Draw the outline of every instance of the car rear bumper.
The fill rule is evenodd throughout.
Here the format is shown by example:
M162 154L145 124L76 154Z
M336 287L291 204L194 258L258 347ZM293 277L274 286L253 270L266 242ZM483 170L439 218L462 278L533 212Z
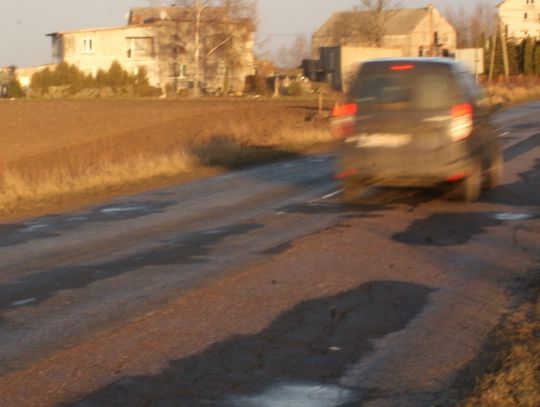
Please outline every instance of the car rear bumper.
M456 146L451 148L434 152L410 155L396 151L367 151L351 148L344 149L339 157L336 177L341 179L353 178L366 185L406 186L431 187L449 181L457 181L468 176L473 168L473 158L465 153L463 148Z

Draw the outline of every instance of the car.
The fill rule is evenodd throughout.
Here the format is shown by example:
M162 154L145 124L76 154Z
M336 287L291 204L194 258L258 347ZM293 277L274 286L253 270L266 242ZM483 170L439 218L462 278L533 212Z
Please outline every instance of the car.
M493 188L501 182L503 165L500 140L490 123L491 108L484 103L483 92L468 69L462 63L446 58L393 58L365 61L359 68L351 84L344 103L333 108L331 126L333 135L342 141L338 156L336 176L343 185L343 197L346 202L354 201L367 186L374 185L405 187L431 187L452 182L463 200L469 202L477 200L483 188Z

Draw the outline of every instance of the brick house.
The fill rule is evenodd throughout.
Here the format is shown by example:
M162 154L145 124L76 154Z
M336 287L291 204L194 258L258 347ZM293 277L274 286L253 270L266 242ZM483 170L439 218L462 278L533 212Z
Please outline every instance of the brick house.
M456 51L456 32L452 25L445 19L437 9L430 5L424 8L386 10L382 12L381 18L384 24L381 28L381 35L376 44L373 38L369 36L372 30L366 29L374 19L374 13L365 11L335 12L312 36L312 58L317 61L317 76L323 80L331 84L334 89L341 90L346 89L350 75L361 61L373 58L388 57L435 56L453 56ZM311 77L310 73L306 72L307 76Z
M454 28L442 15L437 9L430 5L424 8L414 9L400 9L383 11L382 18L385 21L382 36L380 48L400 48L403 56L417 56L421 54L427 56L445 56L453 54L456 49L456 32ZM368 21L373 20L373 13L364 11L335 12L312 36L312 56L316 58L319 54L319 49L323 47L333 47L342 45L372 47L374 46L359 28L368 26Z

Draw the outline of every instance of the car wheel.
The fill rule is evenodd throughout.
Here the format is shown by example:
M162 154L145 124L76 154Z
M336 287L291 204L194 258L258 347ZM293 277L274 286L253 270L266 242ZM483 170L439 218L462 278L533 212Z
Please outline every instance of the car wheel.
M479 161L477 160L472 166L471 170L468 176L462 181L461 190L461 197L464 202L472 202L476 201L479 197L481 193L482 187L482 171L481 166Z
M485 184L486 188L490 189L496 187L502 183L503 169L503 158L502 154L498 148L493 154L491 158L490 166L486 174Z
M365 188L365 186L359 182L355 180L347 180L343 182L342 202L346 204L350 204L355 202L358 198L361 193Z

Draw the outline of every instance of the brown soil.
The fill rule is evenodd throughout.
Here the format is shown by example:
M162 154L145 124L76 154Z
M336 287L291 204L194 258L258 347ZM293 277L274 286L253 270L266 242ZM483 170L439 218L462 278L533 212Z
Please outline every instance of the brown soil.
M203 99L197 100L30 100L0 102L0 117L4 118L0 132L0 168L13 170L24 175L25 179L37 179L45 172L62 167L74 172L96 168L102 163L121 162L133 157L151 157L186 148L204 154L208 152L194 147L215 140L232 139L242 147L265 149L265 154L261 158L273 158L283 156L285 152L281 147L289 142L294 144L295 140L283 140L283 135L293 134L298 130L321 128L326 122L317 119L316 101L292 100ZM227 166L220 162L205 162L205 156L202 163L208 168L202 168L195 174L182 174L164 179L155 179L142 181L63 198L54 202L45 203L42 207L22 208L15 214L2 215L4 219L45 213L79 207L122 194L136 192L222 171L224 167L233 167L242 164ZM252 152L251 161L256 161L258 150ZM282 139L275 140L278 132Z

